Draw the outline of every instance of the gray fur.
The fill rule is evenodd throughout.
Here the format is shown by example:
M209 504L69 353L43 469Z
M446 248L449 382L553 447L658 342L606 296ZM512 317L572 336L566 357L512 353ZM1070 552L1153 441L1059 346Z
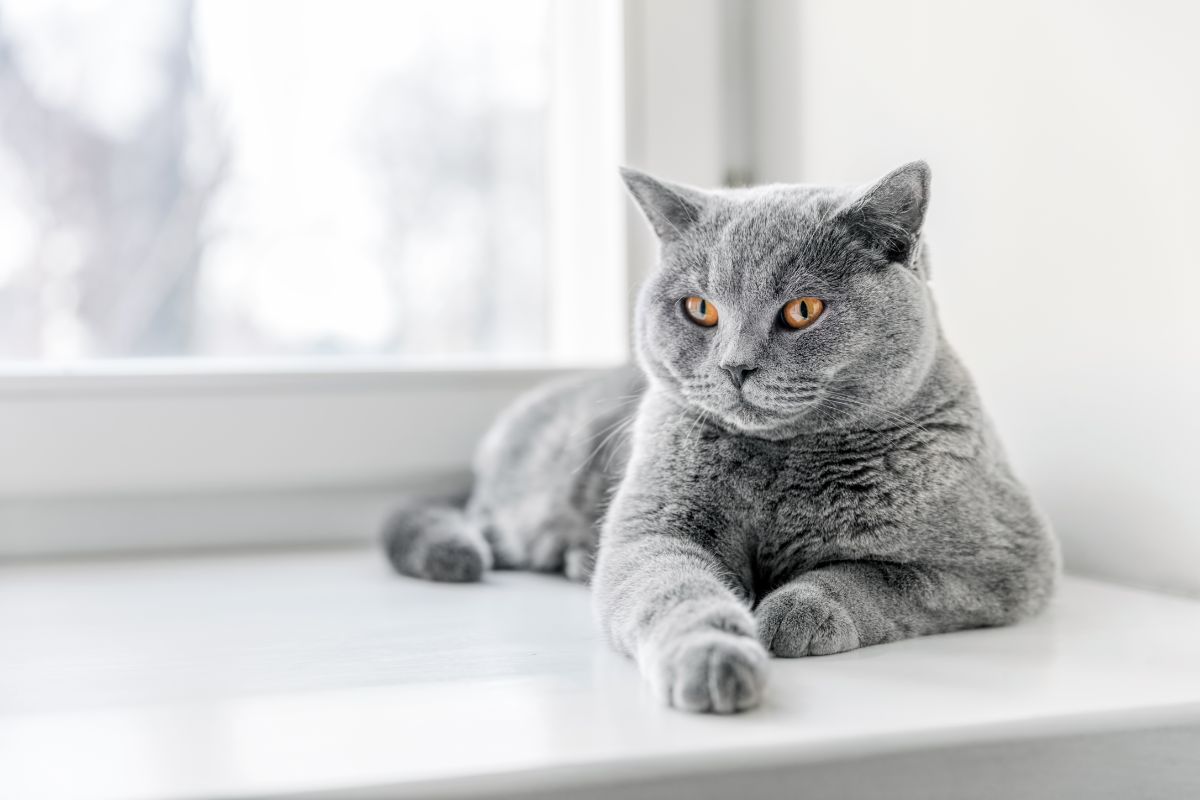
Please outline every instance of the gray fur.
M630 430L646 384L641 372L633 366L586 377L574 377L551 382L525 395L500 415L476 452L473 468L474 480L470 497L462 503L450 498L410 502L393 513L384 530L385 547L394 567L402 574L433 580L479 580L484 572L476 563L501 569L524 569L565 574L573 580L586 581L591 577L602 515L627 462ZM456 570L435 562L435 558L456 548L471 565Z
M615 648L633 657L665 702L691 711L734 712L761 701L768 652L783 657L822 655L919 635L1013 622L1044 607L1053 589L1059 558L1052 533L1007 464L968 375L942 337L928 286L921 228L928 202L929 167L916 161L861 190L798 185L712 191L674 186L627 169L625 180L661 240L661 264L640 292L635 323L637 358L646 382L632 369L556 384L531 395L501 418L479 451L474 491L464 511L417 506L397 516L389 541L393 563L405 574L448 580L475 577L486 566L486 540L497 566L559 571L586 580L599 533L599 553L592 582L599 621ZM813 325L797 332L778 321L783 304L802 295L822 298L827 310ZM719 324L705 329L687 319L680 300L700 295L718 307ZM456 571L444 562L457 541L469 567ZM753 368L739 388L726 371L731 364Z

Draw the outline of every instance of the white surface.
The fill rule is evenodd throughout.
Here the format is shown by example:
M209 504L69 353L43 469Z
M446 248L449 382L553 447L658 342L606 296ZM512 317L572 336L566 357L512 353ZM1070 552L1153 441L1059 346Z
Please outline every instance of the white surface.
M185 492L144 495L8 498L0 499L0 560L11 557L77 556L82 553L110 555L208 551L269 545L326 547L356 545L377 541L386 517L394 512L405 496L427 493L443 496L467 489L471 474L465 468L458 474L395 480L391 485L332 489L308 487L279 491Z
M928 158L934 174L930 222L933 274L939 305L953 341L976 374L1010 451L1058 526L1070 568L1200 594L1200 506L1193 501L1200 425L1200 318L1200 254L1193 235L1200 212L1200 47L1200 4L1167 0L1085 2L1081 0L1013 0L1001 3L964 3L957 0L758 0L764 101L759 104L759 180L866 181L911 158Z
M0 798L113 798L262 797L309 791L389 787L378 796L520 791L521 787L577 784L768 765L777 766L981 741L1200 721L1200 604L1072 578L1050 613L1020 626L913 640L829 657L772 662L772 684L763 709L734 718L688 716L659 707L628 663L598 643L585 588L550 577L502 573L477 586L435 585L394 577L375 552L319 552L4 567L0 577Z

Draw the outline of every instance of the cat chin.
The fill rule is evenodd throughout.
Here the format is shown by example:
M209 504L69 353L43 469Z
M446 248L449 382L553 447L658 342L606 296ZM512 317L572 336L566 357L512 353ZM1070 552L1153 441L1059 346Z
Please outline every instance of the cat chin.
M761 407L742 399L731 406L716 414L725 427L735 432L760 438L775 439L788 438L794 435L807 415L809 408L795 409L784 412Z

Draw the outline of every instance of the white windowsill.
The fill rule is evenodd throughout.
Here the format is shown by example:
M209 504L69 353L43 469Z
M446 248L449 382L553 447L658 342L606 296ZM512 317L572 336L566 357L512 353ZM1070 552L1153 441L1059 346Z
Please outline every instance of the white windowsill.
M1091 785L1117 793L1126 785L1144 786L1144 796L1166 796L1200 777L1184 754L1200 740L1200 603L1072 577L1049 613L1020 626L913 640L831 657L772 662L772 684L764 708L735 718L688 716L659 707L629 664L599 642L586 589L552 577L498 573L479 586L436 585L394 577L376 551L334 550L10 565L0 569L0 798L183 798L331 796L527 796L535 788L557 797L594 797L606 786L649 780L646 796L666 797L685 787L692 798L730 792L721 780L739 772L737 796L868 796L886 787L892 796L1018 796L1032 777L1044 793ZM969 787L947 784L969 764ZM805 778L788 777L800 765Z

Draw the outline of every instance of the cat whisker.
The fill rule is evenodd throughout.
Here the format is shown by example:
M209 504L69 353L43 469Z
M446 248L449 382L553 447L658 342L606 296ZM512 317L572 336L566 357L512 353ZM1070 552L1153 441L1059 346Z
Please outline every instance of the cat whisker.
M637 418L630 416L619 429L619 433L624 434L629 432ZM617 447L613 446L610 450L604 466L604 471L607 472L611 469L612 460L617 452Z
M862 407L876 412L900 424L912 426L924 432L925 428L918 419L884 407L839 392L831 392L830 396L849 403L858 405Z
M854 409L859 408L871 411L884 417L885 423L890 422L900 429L888 441L894 441L900 438L913 429L926 433L924 426L916 419L868 402L839 393L831 392L825 398L828 402L832 403L849 418ZM885 427L868 427L872 432L883 432Z
M684 438L684 444L689 447L691 443L691 435L697 426L707 413L702 408L695 418L693 422Z
M597 405L604 403L612 407L620 407L632 404L641 400L644 394L640 393L636 393L612 398L597 398L593 403Z
M591 452L580 463L571 473L576 474L591 463L594 458L600 453L609 441L629 428L636 419L636 415L630 415L620 419L616 422L611 424L595 434L591 437L593 441L597 438L603 437Z

